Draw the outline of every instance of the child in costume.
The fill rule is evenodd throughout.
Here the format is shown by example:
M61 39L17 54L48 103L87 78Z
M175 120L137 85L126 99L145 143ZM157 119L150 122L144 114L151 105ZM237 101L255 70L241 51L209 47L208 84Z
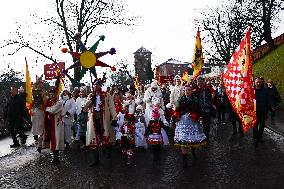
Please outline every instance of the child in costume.
M142 105L138 105L136 108L135 121L135 143L136 147L140 147L147 148L147 145L146 140L144 136L146 128L146 124L143 112L143 108Z
M146 130L145 135L147 143L148 144L152 146L153 157L154 161L158 161L160 160L160 156L161 146L164 142L163 141L162 133L161 132L162 128L164 128L166 127L162 121L161 122L160 117L159 108L155 106L152 112L152 118L149 122L148 126Z
M120 126L120 132L122 133L121 140L121 144L122 152L127 158L127 163L128 165L131 164L133 155L133 149L135 146L135 133L134 118L134 114L125 114L124 118L124 122L123 125Z

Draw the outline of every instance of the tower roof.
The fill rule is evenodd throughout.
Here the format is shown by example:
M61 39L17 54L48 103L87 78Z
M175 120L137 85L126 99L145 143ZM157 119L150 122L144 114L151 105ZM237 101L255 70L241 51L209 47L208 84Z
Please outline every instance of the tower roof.
M134 51L134 54L139 53L148 53L152 54L152 52L151 52L142 46L143 47L139 48L135 53Z

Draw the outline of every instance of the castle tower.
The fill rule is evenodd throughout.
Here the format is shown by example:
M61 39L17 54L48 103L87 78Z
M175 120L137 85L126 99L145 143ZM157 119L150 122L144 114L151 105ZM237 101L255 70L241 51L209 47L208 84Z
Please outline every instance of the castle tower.
M151 66L151 56L152 52L143 47L141 47L135 52L134 53L135 73L138 74L139 80L143 82L144 83L152 81L153 77L154 77L153 72Z

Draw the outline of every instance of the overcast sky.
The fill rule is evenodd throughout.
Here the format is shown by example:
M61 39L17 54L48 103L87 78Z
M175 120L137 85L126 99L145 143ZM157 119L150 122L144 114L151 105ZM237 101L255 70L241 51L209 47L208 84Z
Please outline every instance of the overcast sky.
M106 37L105 41L101 42L97 50L104 51L112 47L117 48L117 54L112 56L109 55L100 59L113 66L117 60L126 60L130 63L134 62L133 52L143 46L152 52L152 59L154 64L160 64L166 61L167 59L172 58L182 61L191 61L193 52L197 27L192 22L197 15L196 8L204 8L210 6L215 6L221 1L215 0L200 0L196 1L186 0L123 0L128 5L127 9L133 14L143 17L140 26L132 27L108 27L99 29L96 35L104 34ZM48 11L51 15L56 10L51 10L51 4L52 0L11 0L2 2L0 9L1 21L0 40L2 41L10 37L10 32L16 30L15 21L22 22L25 20L29 21L30 17L29 15L36 12L40 14ZM43 65L50 62L46 59L39 58L37 66L35 62L38 56L30 51L23 50L12 56L7 56L2 48L1 53L3 60L1 70L7 68L8 64L15 69L21 71L25 70L24 61L25 55L29 62L30 70L32 77L33 81L36 73L43 73ZM57 59L67 62L67 65L71 65L71 56L66 54L62 54L60 49L54 49L53 54ZM87 45L90 46L98 39L89 40ZM284 27L280 27L279 31L274 34L277 35L284 31Z

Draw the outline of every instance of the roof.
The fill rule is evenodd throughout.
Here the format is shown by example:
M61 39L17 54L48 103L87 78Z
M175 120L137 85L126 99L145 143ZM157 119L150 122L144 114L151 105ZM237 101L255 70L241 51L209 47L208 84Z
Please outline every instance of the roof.
M187 65L190 63L188 62L184 62L174 59L171 58L169 59L165 62L160 65L169 64L180 64Z
M134 54L139 53L153 53L151 52L142 46L143 47L139 48L135 53L134 51Z

